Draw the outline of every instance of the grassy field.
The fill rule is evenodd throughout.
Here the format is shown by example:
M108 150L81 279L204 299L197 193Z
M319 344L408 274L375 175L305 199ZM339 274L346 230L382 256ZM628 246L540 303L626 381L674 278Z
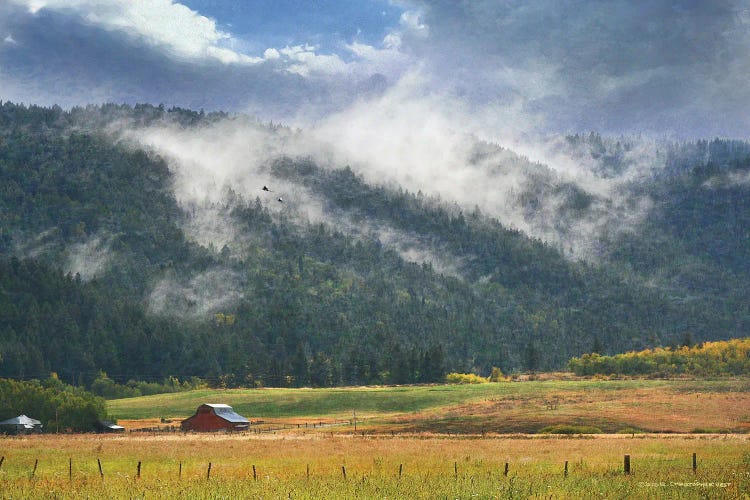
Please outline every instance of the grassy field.
M720 380L525 381L467 386L433 386L318 389L209 390L109 401L109 412L130 428L158 422L161 417L179 419L191 415L202 402L226 402L251 419L280 423L348 419L357 411L358 433L348 424L310 428L303 425L274 432L233 434L131 433L117 436L79 435L48 435L0 438L0 499L11 498L338 498L717 498L746 499L750 497L750 387L748 379ZM611 434L562 435L534 434L548 425L594 425ZM624 455L630 456L631 474L624 472ZM692 470L693 453L697 459L697 470Z
M601 435L594 437L565 437L557 436L476 438L437 436L359 436L330 434L286 435L128 435L122 436L34 436L23 438L0 438L0 454L5 458L0 468L0 498L412 498L746 498L750 493L750 435L701 436ZM631 456L631 474L623 473L624 454ZM697 457L697 471L692 470L692 453ZM138 461L142 463L140 477L136 477ZM103 477L99 474L97 459L101 460Z
M296 422L332 419L351 419L352 411L356 410L360 428L372 433L534 433L548 426L561 424L596 427L607 433L656 432L664 433L715 432L750 432L750 379L721 380L621 380L605 381L589 380L508 382L495 384L319 389L258 389L204 390L109 401L108 412L127 426L138 427L141 419L171 418L177 420L190 416L200 404L207 402L230 404L240 413L253 420Z

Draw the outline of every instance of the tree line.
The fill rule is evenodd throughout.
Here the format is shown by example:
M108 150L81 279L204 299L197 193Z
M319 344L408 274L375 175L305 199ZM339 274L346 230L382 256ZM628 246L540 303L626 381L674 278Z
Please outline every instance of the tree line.
M750 338L726 340L725 341L705 342L694 345L658 348L607 356L596 353L588 353L570 360L567 367L578 375L640 375L663 376L688 375L701 377L712 376L750 376Z

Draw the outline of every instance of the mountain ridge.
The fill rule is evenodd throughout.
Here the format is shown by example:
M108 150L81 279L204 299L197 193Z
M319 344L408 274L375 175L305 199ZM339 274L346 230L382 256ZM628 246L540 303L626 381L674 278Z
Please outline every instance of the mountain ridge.
M729 160L718 167L695 160L690 143L681 150L696 165L673 169L676 173L619 183L617 189L643 190L659 203L635 229L599 235L602 260L590 262L569 257L558 242L546 242L507 226L477 207L472 210L435 196L412 193L388 182L373 183L349 167L321 161L306 154L279 155L252 167L247 183L232 184L230 175L217 193L182 199L176 191L187 176L153 144L140 145L111 131L125 127L136 131L165 124L193 134L231 117L144 105L134 107L109 105L73 109L26 107L4 103L0 109L0 173L5 187L0 195L0 251L6 260L1 306L15 311L0 322L1 375L26 377L56 370L67 380L90 382L100 369L126 378L159 379L169 375L221 378L228 384L289 385L428 381L446 370L488 372L494 365L508 371L560 368L569 358L598 348L610 353L653 346L742 336L750 322L743 260L750 210L741 197L748 159L728 157L720 142L711 144ZM122 327L98 326L68 303L69 319L53 321L47 333L23 339L50 318L22 304L31 297L44 309L37 289L15 289L8 268L39 267L52 275L72 266L75 255L82 256L83 270L98 269L81 279L70 273L70 286L85 295L106 289L109 298L135 311ZM554 174L548 167L505 152L514 172L528 172L513 199L534 219L553 216L565 230L564 217L590 218L598 194ZM66 321L94 343L102 341L110 352L95 354L73 366L60 366L48 344ZM623 155L606 153L617 144L594 135L571 141L579 153L584 143L607 158L606 175L620 175ZM681 223L701 213L700 207L714 207L698 235L678 231ZM292 197L262 196L259 179L273 180ZM300 132L254 124L266 134L280 133L288 143ZM73 355L82 348L78 334L69 333L70 345L53 349ZM194 237L209 227L216 229L218 245ZM704 252L701 245L712 233L726 243ZM710 195L735 190L729 206ZM141 347L133 350L123 335L130 328ZM720 287L699 286L711 273ZM736 156L748 151L746 142L732 145ZM110 310L105 301L97 300L93 309ZM37 326L22 319L25 313L35 317ZM715 177L718 187L704 188ZM729 259L718 251L727 246Z

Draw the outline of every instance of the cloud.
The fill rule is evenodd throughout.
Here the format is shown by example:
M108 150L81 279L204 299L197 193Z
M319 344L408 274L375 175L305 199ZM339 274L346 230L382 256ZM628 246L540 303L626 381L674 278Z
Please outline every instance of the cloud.
M29 12L36 15L45 10L74 14L87 23L105 29L138 36L151 46L162 48L175 56L195 60L214 59L227 64L254 64L260 62L261 58L251 57L228 48L233 40L230 34L218 29L214 20L205 17L183 5L169 0L9 0L14 3L27 7Z
M0 61L5 99L22 98L42 103L81 104L93 97L98 100L163 102L187 107L234 110L261 114L266 119L318 118L340 111L375 87L381 92L408 74L419 73L424 92L448 95L476 113L498 112L496 123L530 133L598 130L605 133L642 133L681 137L750 135L750 116L741 110L750 97L746 75L750 72L750 9L744 0L705 2L661 0L634 3L624 0L607 0L603 2L542 0L514 1L392 0L388 6L390 23L377 40L372 29L362 36L352 28L347 39L333 33L315 33L316 29L339 29L347 25L322 5L301 24L299 37L230 32L231 28L172 0L11 0L0 5L0 32L9 33L0 45ZM298 19L279 6L263 12L274 29ZM366 8L337 3L349 17ZM367 83L376 76L377 86Z
M111 248L112 242L112 238L101 234L90 236L85 242L71 245L68 249L68 256L65 271L74 275L78 274L84 281L88 281L105 271L111 260L112 256Z
M16 44L0 43L0 99L47 105L58 104L64 107L104 102L147 102L197 109L239 111L277 121L300 115L319 117L346 106L365 92L382 89L387 82L396 80L408 63L398 52L353 40L350 47L341 42L338 52L322 53L319 47L310 43L262 48L257 55L232 48L256 46L218 28L215 22L179 4L160 0L151 11L143 2L76 0L51 0L35 2L13 0L7 3L0 2L0 32L11 32Z
M301 75L306 77L312 74L334 75L346 73L350 70L350 66L345 63L341 58L336 55L323 55L316 53L315 47L308 45L297 45L299 46L286 47L277 51L282 55L291 63L285 68L288 72Z
M149 310L154 313L182 317L204 317L209 314L235 305L243 296L240 280L236 273L225 269L215 268L186 279L179 279L175 277L165 277L155 285L149 296Z
M546 131L641 132L682 136L709 135L750 135L750 118L735 106L750 97L750 86L739 77L749 69L747 4L743 1L703 2L660 0L645 3L611 0L602 2L542 0L500 2L489 0L458 2L447 0L409 1L420 13L420 23L428 27L428 37L401 35L401 47L423 63L426 73L477 107L487 103L502 102L509 96L519 96L526 111L544 113Z
M725 174L714 176L705 181L702 186L709 189L714 189L744 187L750 186L750 171L733 171Z

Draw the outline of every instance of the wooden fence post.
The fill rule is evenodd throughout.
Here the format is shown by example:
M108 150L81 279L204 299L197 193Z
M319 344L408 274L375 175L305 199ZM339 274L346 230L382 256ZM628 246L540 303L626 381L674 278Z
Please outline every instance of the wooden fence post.
M457 480L457 462L454 462L454 480Z
M256 482L257 480L256 467L253 463L252 468L253 474L253 478Z
M35 463L31 474L31 478L33 479L35 475L38 465L38 459L39 458L35 459Z
M211 468L212 465L211 462L209 462L207 472L207 480L211 479L210 478Z
M69 480L72 481L72 457L70 457L69 460Z
M568 462L566 459L564 467L564 477L567 477L568 475Z
M343 479L346 480L347 478L346 473L346 469L344 465L342 465L342 471Z
M403 464L400 464L399 467L399 480L402 476L403 468Z
M179 465L179 467L178 478L181 479L182 473L182 463L180 460Z
M509 463L507 462L505 462L504 471L504 476L507 476L509 471Z
M0 469L1 469L5 459L5 456L2 456L0 459Z
M138 461L137 468L137 474L136 476L139 480L141 476L141 461Z
M306 469L306 477L309 481L310 475L310 468L309 464L307 464Z
M101 479L103 480L104 479L104 475L100 458L97 458L98 467Z
M693 473L695 474L697 471L697 456L695 452L692 455L692 465Z
M625 455L624 458L624 473L626 474L630 474L631 472L630 455Z

